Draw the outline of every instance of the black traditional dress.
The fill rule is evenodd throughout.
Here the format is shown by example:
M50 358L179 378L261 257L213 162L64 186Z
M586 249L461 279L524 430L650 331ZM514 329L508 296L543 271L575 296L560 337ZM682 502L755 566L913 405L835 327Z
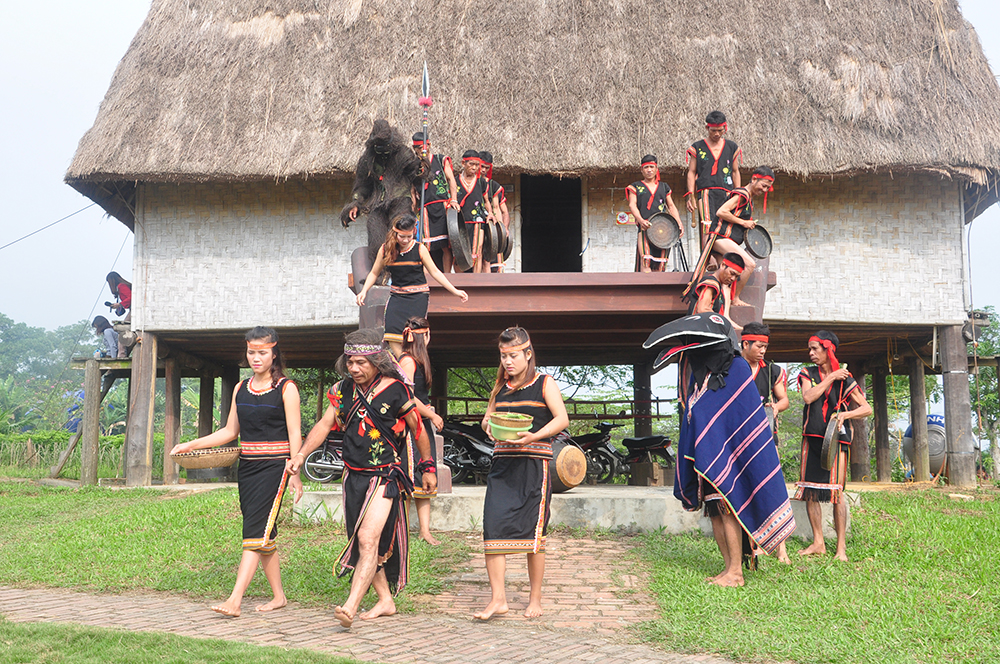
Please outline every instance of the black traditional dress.
M407 386L398 380L381 375L364 391L348 377L331 387L328 393L328 399L337 412L337 423L344 431L343 507L348 540L334 570L339 577L354 571L359 555L359 547L356 535L358 526L380 486L385 486L384 497L394 502L381 534L378 550L378 566L385 571L390 588L395 593L401 591L406 584L408 575L408 539L405 497L412 489L412 482L401 464L405 461L404 449L407 445L408 428L403 418L414 408L412 394Z
M430 171L429 180L424 183L424 208L428 221L428 232L423 241L437 264L439 260L435 257L445 248L449 246L446 203L450 198L449 186L445 172L445 164L451 165L451 158L437 154L430 159ZM443 265L438 264L439 269L443 269Z
M253 390L250 379L242 381L237 388L235 396L236 408L240 431L240 454L238 470L238 486L241 512L243 516L243 549L266 555L275 552L277 532L276 522L287 483L285 464L291 453L282 393L292 381L282 377L277 383L260 392Z
M845 412L851 401L851 395L860 387L851 376L843 380L834 381L821 398L803 407L803 433L800 477L794 499L838 503L845 484L852 436L852 427L842 424L839 436L840 449L833 467L829 471L822 468L821 455L824 436L830 418L837 412ZM799 389L803 391L822 382L823 376L818 366L811 366L803 369L798 376Z
M466 188L463 178L460 174L457 178L457 195L460 207L459 212L459 219L464 225L473 253L477 253L477 243L481 248L481 242L477 242L483 235L483 229L487 219L487 214L484 201L488 190L488 186L485 178L477 177L470 188Z
M630 192L636 196L636 206L643 220L648 220L655 214L668 212L667 199L672 189L664 182L658 182L655 189L651 190L641 181L633 183L626 187L626 200ZM639 273L644 267L648 267L655 272L662 272L666 270L666 266L669 255L669 249L660 249L649 241L647 232L640 227L637 219L636 223L638 230L635 269Z
M689 302L689 314L693 314L696 305L703 291L707 289L714 293L712 305L712 311L718 314L724 315L725 305L725 299L722 285L714 275L706 275L699 281L694 290L694 295Z
M551 497L551 479L549 473L549 461L552 457L551 440L545 439L524 445L518 441L496 441L492 465L487 481L483 523L484 554L536 553L544 552ZM531 432L537 432L554 418L544 400L544 383L553 379L548 375L536 373L533 379L517 389L505 384L495 398L494 405L497 412L515 412L533 416Z
M725 238L730 238L738 245L744 242L746 230L745 226L725 221L716 216L709 230L710 234ZM729 198L738 198L736 206L732 211L733 215L741 219L749 221L753 218L753 207L751 197L748 191L742 187L731 190Z
M413 361L415 366L413 378L413 396L423 404L428 405L430 400L426 377L423 365L413 356L405 352L399 359L408 357ZM414 486L414 497L427 498L437 495L437 489L430 493L425 492L422 487L422 473L415 467L420 459L414 443L407 447L406 451L409 456L405 467L411 469ZM428 418L421 417L421 422L430 444L431 457L436 463L436 449L433 426Z
M388 342L403 343L402 333L409 318L414 317L426 318L429 296L429 289L420 255L420 243L413 242L411 248L405 252L399 253L394 261L386 266L391 276L390 295L385 308L385 326L384 339Z
M702 223L707 224L716 221L718 209L728 198L734 186L733 173L742 161L742 151L734 141L723 139L723 144L717 155L710 147L705 139L700 139L688 148L686 158L695 161L695 195Z
M752 375L763 404L768 408L774 401L774 386L780 383L787 384L785 370L773 362L761 360L756 364L751 366ZM777 429L772 426L775 437L775 444L777 445ZM778 415L771 409L771 416L775 417ZM777 425L775 420L773 424Z

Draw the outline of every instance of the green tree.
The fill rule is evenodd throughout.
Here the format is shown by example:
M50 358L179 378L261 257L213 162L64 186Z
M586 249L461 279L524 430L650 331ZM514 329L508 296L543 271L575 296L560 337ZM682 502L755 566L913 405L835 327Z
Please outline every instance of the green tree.
M980 366L970 381L970 399L977 438L989 440L992 474L996 478L996 469L1000 468L1000 452L997 442L1000 431L1000 397L996 366ZM969 344L969 354L975 353L978 357L994 357L1000 354L1000 322L996 322L996 311L992 305L985 308L994 322L980 331L980 336L976 344Z

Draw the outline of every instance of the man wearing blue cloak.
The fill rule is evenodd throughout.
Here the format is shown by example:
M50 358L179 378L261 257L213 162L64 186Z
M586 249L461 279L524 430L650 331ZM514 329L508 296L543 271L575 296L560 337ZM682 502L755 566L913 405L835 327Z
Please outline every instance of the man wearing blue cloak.
M739 339L728 320L712 311L678 319L655 330L643 345L646 349L661 343L667 344L654 364L654 371L675 360L679 362L679 397L682 405L674 494L688 511L702 509L711 519L715 538L724 560L724 571L708 580L719 586L743 586L742 562L754 569L753 550L758 549L770 554L795 530L795 523L771 430L749 365L739 354Z

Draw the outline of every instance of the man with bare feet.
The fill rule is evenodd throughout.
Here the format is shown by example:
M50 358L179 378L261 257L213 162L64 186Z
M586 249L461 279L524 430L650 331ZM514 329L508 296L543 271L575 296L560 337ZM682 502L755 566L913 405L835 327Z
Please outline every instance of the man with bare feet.
M715 538L724 562L724 571L706 580L718 586L743 586L742 564L755 569L754 549L770 554L795 530L795 523L777 453L748 363L737 354L739 342L728 320L711 311L674 320L654 331L643 345L647 348L666 342L667 346L654 363L654 371L677 359L682 383L679 393L682 408L674 489L685 510L696 511L704 505L704 513L711 518Z
M725 138L728 128L726 116L720 111L714 110L707 114L705 126L708 138L696 141L686 151L687 169L686 181L687 185L686 204L688 211L696 214L699 225L699 235L703 243L709 227L716 219L718 208L727 200L732 189L741 187L739 165L742 161L742 151L734 141Z
M776 448L777 448L777 426L779 414L790 406L787 391L787 379L785 371L774 362L766 362L764 358L769 342L770 329L766 324L751 321L743 328L741 336L741 354L751 367L751 373L766 410L771 412L769 419ZM778 560L783 563L790 564L784 541L778 546Z
M843 494L849 460L852 429L844 424L845 420L865 418L872 413L864 393L846 368L841 367L835 355L839 340L836 334L822 329L808 340L809 358L815 365L803 368L798 377L798 384L804 400L801 469L795 499L806 501L807 512L813 533L813 543L798 553L805 556L826 554L826 547L822 530L821 502L832 502L837 544L835 558L846 563L846 531L847 509ZM831 418L836 418L840 423L839 450L831 469L822 468L821 454L825 432Z
M412 395L382 339L381 329L360 329L347 335L344 352L336 363L337 372L347 377L330 388L328 395L330 403L323 416L310 432L300 452L289 462L292 472L296 471L306 456L322 442L332 428L337 427L344 431L344 459L343 492L345 521L349 540L338 561L339 577L353 572L349 597L343 606L334 606L334 615L344 628L351 627L366 591L372 586L377 593L377 604L359 616L366 620L394 614L397 610L392 597L406 586L408 571L408 529L405 500L414 487L401 464L410 429L416 441L424 491L431 492L436 489L437 482L427 434L423 429Z

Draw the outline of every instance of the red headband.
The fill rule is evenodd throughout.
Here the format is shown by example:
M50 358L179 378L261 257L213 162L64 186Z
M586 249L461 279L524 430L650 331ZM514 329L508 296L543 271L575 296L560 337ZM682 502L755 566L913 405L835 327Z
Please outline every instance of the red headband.
M414 340L413 334L421 334L429 332L429 328L415 328L405 327L402 333L402 335L407 343L412 343Z
M531 346L531 342L528 341L521 344L510 346L501 346L500 348L501 350L512 351L526 350Z
M722 264L731 268L735 270L741 275L744 269L744 268L731 261L727 259L723 259Z
M840 367L839 363L835 355L836 346L834 345L832 341L826 339L822 339L816 336L811 336L809 342L815 341L821 345L826 350L831 366L832 371L837 371Z
M426 143L425 142L421 140L416 140L411 144L415 147L418 146L422 146Z
M740 338L744 341L748 341L753 342L757 341L767 343L769 342L769 337L765 335L745 334Z
M478 157L470 157L466 158L463 158L463 163L466 162L471 162L482 163L480 158Z
M248 341L247 344L248 349L256 350L260 350L272 348L276 346L276 342L254 342Z
M724 123L706 123L706 128L721 128L726 129L727 127L727 122L722 122Z

